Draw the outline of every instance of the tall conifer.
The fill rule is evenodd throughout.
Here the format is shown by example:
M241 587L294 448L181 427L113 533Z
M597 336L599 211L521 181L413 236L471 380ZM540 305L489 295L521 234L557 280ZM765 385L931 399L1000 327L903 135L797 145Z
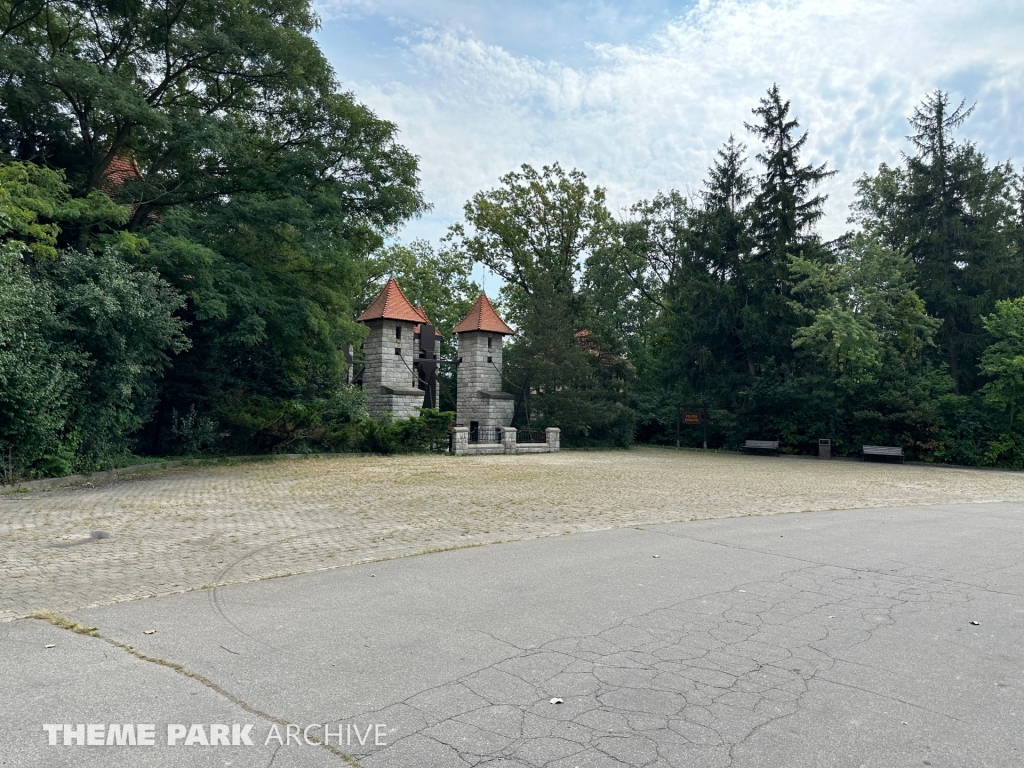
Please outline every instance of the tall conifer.
M753 249L741 268L748 293L743 311L741 339L748 353L748 365L752 373L770 360L783 367L792 355L791 340L798 323L789 303L789 261L791 256L809 256L821 248L814 226L821 219L826 198L813 190L834 173L824 164L817 166L801 163L801 153L807 141L808 133L797 134L800 124L796 118L790 116L790 102L783 100L778 86L774 84L753 111L757 121L744 124L747 129L764 143L764 149L756 156L762 167L751 209Z

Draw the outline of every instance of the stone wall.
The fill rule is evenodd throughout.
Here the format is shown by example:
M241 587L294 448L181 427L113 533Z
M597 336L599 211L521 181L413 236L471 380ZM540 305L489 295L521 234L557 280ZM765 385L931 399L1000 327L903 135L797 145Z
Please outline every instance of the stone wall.
M413 361L418 355L418 345L414 337L412 323L392 320L375 320L367 323L370 332L363 344L365 367L363 374L363 388L366 395L366 407L370 417L379 418L390 413L395 419L419 415L418 407L423 405L424 393L416 387Z
M456 426L451 431L450 447L453 454L458 455L481 455L559 452L560 448L560 430L556 428L547 428L546 433L546 443L516 443L517 432L515 428L507 427L501 428L501 443L469 443L470 429L464 426Z
M467 426L475 420L482 426L507 426L511 424L514 411L514 396L502 391L502 334L473 331L458 334L458 345L460 363L458 369L457 424Z

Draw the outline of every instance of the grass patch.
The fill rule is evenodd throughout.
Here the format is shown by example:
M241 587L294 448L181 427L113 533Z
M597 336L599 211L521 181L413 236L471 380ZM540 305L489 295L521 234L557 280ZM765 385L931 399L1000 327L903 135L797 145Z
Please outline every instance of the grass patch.
M100 636L96 628L83 625L54 611L47 609L42 609L34 612L28 615L28 618L38 619L49 622L55 626L81 634L96 637Z

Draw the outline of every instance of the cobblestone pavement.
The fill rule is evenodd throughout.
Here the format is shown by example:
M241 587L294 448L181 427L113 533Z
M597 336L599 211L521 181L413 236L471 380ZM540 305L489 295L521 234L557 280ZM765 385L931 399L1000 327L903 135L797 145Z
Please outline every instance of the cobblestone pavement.
M1024 474L856 462L829 462L652 449L628 451L457 458L444 456L310 458L167 471L85 487L0 495L0 620L17 618L42 607L60 611L458 547L652 523L791 512L967 502L1024 500Z

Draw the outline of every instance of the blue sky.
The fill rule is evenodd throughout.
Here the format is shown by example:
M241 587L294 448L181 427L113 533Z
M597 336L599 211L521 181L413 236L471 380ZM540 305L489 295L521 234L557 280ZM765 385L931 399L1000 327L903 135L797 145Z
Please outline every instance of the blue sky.
M400 232L399 239L439 239L474 192L495 186L500 176L524 163L539 165L556 161L582 169L593 183L606 187L610 204L617 211L662 189L698 190L715 150L732 132L747 141L742 124L767 87L777 81L809 134L807 160L828 163L840 173L828 182L828 215L821 232L828 237L844 232L855 179L884 162L898 163L912 106L937 87L979 105L962 132L993 160L1024 160L1024 6L1020 0L758 0L519 2L448 0L319 0L316 6L324 23L317 37L343 85L383 117L398 123L402 142L420 157L423 192L435 208Z

